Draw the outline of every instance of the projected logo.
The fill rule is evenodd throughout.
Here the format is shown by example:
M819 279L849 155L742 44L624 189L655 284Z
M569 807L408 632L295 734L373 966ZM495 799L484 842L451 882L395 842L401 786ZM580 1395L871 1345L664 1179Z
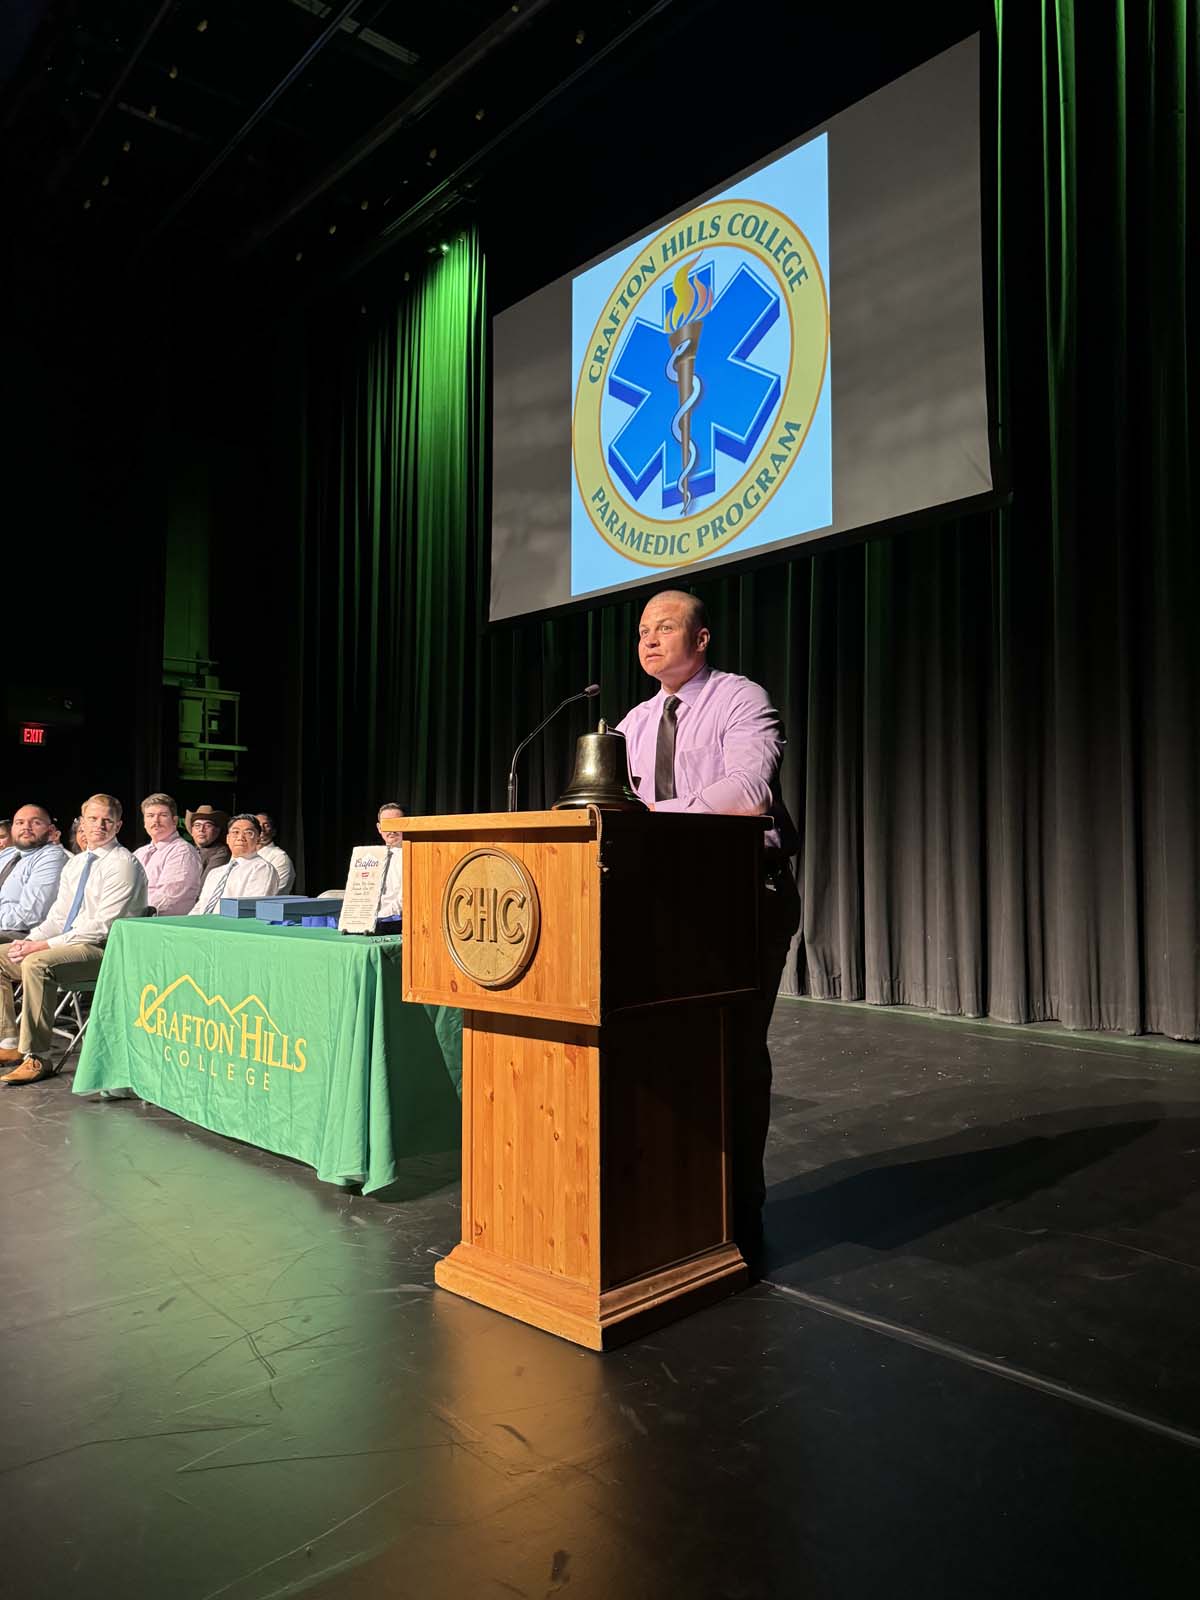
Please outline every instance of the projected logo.
M710 202L673 223L626 267L597 322L579 371L573 418L573 456L578 488L592 528L616 551L643 565L668 567L710 556L741 536L776 498L803 449L824 382L829 340L828 304L822 267L801 229L781 210L746 198Z

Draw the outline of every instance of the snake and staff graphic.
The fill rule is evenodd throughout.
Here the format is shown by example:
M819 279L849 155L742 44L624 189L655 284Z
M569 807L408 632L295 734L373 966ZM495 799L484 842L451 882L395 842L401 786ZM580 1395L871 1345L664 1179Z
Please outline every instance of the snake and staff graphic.
M665 368L668 379L677 385L680 403L671 421L671 432L681 449L682 469L676 486L682 498L681 515L688 515L692 500L688 483L698 461L698 451L691 435L692 413L700 402L703 386L695 371L697 349L703 328L703 321L714 301L714 293L704 282L695 282L692 273L700 259L699 254L681 263L673 279L674 304L664 317L664 330L667 334L671 352Z

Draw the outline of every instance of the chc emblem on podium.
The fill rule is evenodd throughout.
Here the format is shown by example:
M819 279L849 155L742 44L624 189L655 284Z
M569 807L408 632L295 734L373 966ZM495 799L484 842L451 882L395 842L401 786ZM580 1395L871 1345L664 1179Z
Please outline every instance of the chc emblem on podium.
M514 982L528 967L535 953L540 925L540 904L536 885L522 863L504 851L490 847L471 852L459 861L448 878L442 901L442 931L449 952L459 968L483 988L498 988Z

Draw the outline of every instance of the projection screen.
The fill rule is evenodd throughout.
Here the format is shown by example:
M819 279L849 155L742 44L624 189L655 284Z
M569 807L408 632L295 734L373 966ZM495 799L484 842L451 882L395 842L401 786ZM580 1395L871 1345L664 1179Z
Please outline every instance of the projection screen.
M991 494L982 289L978 36L945 52L642 232L499 314L493 324L493 489L490 615L494 622L653 583L683 582L749 557L781 552Z

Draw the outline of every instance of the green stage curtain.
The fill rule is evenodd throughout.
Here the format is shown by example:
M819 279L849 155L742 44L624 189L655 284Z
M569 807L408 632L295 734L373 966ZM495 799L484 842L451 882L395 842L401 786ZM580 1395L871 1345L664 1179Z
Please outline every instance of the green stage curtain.
M985 58L985 107L995 136L984 181L996 219L988 287L1000 442L1014 492L1004 511L695 584L712 613L715 663L765 682L784 714L790 739L783 786L802 836L803 925L784 990L1007 1019L1200 1037L1200 897L1196 827L1200 756L1195 394L1198 315L1187 255L1197 216L1197 70L1200 0L1087 4L999 0ZM314 333L307 358L300 677L293 755L310 851L332 884L379 796L427 811L500 807L511 748L556 701L595 678L604 684L599 711L613 720L655 688L635 666L635 607L621 601L563 618L485 630L485 279L478 241L469 236L404 294L386 326ZM569 779L574 745L595 710L562 717L523 758L522 803L550 803Z
M380 325L365 327L331 319L309 330L298 363L281 374L300 448L298 503L287 508L299 523L295 604L287 636L289 669L280 685L287 716L282 759L290 838L307 862L306 885L318 891L344 883L348 846L373 839L377 805L394 799L407 809L450 811L470 804L476 783L475 673L478 655L476 590L480 521L484 322L482 257L476 239L460 241Z

